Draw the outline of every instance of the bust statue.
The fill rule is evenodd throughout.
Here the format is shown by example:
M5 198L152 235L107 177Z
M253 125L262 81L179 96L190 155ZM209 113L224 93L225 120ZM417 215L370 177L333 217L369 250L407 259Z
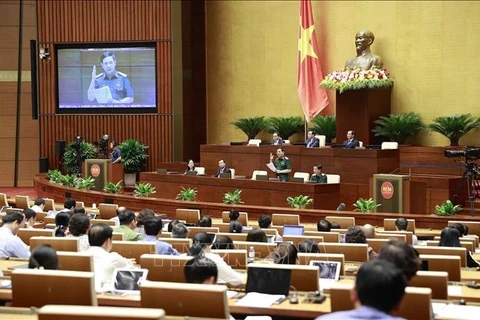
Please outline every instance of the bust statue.
M345 63L345 68L353 69L357 68L364 69L379 68L379 69L383 67L383 63L380 57L370 52L370 47L374 40L374 36L372 32L368 30L362 30L356 33L355 41L357 56L350 59Z

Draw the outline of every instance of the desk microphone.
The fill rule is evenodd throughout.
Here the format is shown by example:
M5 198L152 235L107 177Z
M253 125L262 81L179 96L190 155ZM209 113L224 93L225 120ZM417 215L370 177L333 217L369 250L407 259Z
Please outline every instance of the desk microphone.
M340 203L336 210L337 211L344 211L346 207L347 206L343 203Z

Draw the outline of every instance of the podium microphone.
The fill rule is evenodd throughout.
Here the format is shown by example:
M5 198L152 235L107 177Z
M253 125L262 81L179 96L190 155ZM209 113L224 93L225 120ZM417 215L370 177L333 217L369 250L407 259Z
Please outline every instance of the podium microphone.
M345 211L343 210L347 207L346 206L344 203L340 203L336 210L337 211Z

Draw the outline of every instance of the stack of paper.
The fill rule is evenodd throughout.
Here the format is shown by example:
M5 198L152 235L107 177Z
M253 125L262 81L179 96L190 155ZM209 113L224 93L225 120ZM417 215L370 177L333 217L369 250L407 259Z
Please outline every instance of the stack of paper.
M263 308L269 307L273 304L285 298L285 296L283 295L276 295L264 294L253 292L251 292L246 294L243 298L239 300L236 304L240 306L251 307L265 307Z

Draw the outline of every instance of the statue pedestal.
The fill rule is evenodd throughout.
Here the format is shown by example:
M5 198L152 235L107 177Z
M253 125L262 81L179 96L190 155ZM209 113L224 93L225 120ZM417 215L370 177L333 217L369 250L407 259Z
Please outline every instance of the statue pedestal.
M391 93L392 87L388 88L374 89L366 89L350 91L346 91L341 94L337 91L336 96L336 143L341 144L346 138L346 134L349 129L355 131L355 138L363 142L365 146L372 144L379 144L380 140L379 137L374 137L374 133L371 131L375 126L374 121L381 116L388 116L391 112Z

